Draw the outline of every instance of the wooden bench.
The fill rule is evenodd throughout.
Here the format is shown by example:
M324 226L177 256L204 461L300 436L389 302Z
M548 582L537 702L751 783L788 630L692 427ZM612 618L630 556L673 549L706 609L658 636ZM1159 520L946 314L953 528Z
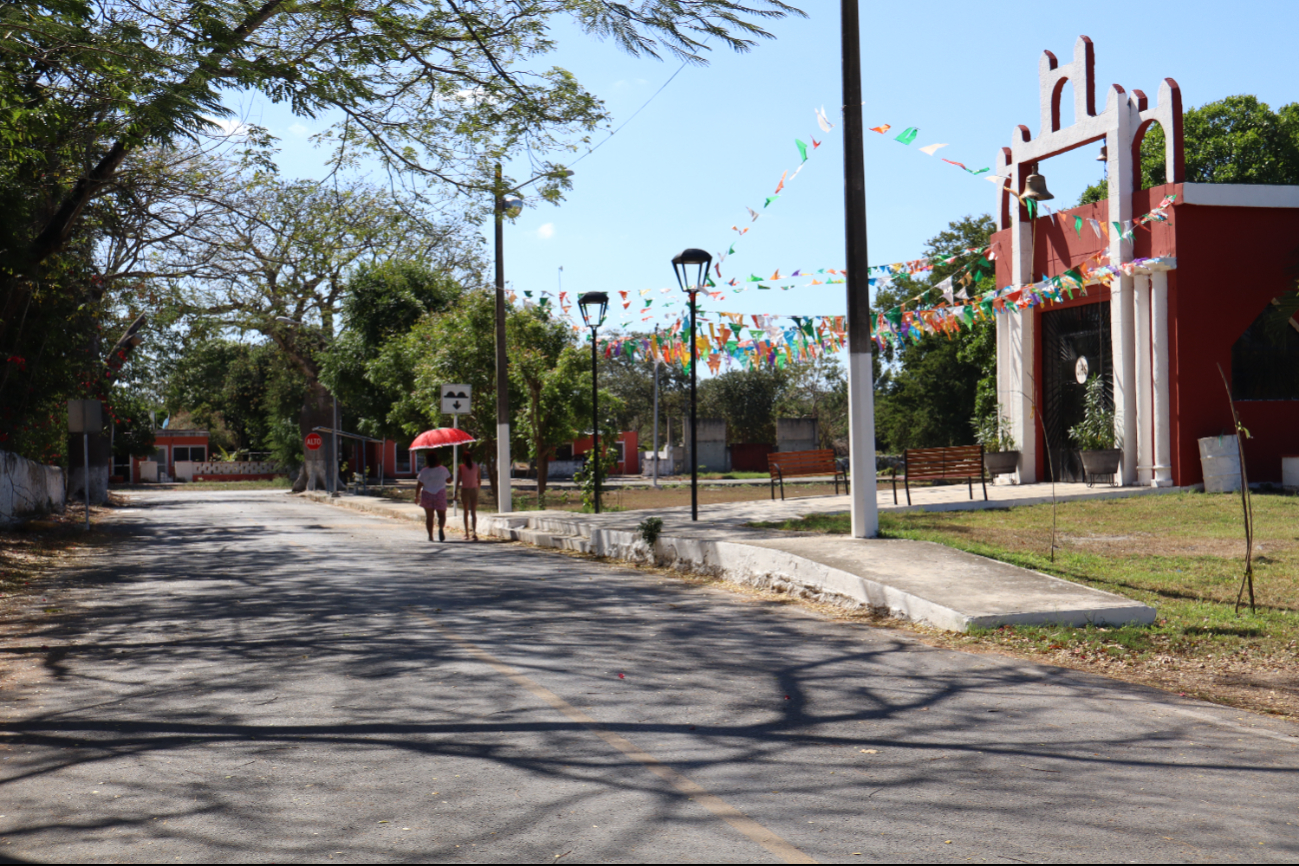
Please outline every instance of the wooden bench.
M832 449L795 452L775 452L767 455L771 487L771 499L775 499L776 483L780 482L781 500L785 499L783 483L785 478L815 476L833 476L837 496L839 487L839 481L842 476L846 492L848 488L848 479L846 473L839 467Z
M973 477L979 477L983 486L984 500L988 500L984 470L982 445L956 446L904 450L903 477L909 507L911 503L909 480L939 480L966 479L969 485L969 496L973 499ZM897 478L896 472L893 477L893 495L895 506L898 502L896 484Z

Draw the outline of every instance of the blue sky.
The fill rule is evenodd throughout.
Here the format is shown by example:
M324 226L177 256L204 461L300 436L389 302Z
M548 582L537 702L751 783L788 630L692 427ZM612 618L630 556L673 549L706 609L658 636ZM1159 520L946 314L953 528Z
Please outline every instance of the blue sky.
M562 205L532 207L506 228L507 279L515 290L556 291L560 266L566 292L656 289L675 285L669 259L686 246L722 251L736 238L731 225L753 225L722 270L726 277L844 266L841 126L823 136L813 113L823 105L837 125L840 96L838 3L804 3L811 17L772 23L775 37L746 55L714 50L709 66L687 68L626 128L575 168L574 188ZM1067 62L1078 34L1088 34L1096 45L1099 107L1110 82L1145 91L1153 100L1164 77L1177 79L1187 108L1234 94L1253 93L1274 108L1299 99L1299 81L1291 62L1299 3L1258 1L1235 9L1204 2L1091 3L899 3L862 5L866 126L893 125L887 138L868 132L865 145L870 259L873 264L917 258L927 239L965 215L992 211L994 186L917 151L925 143L950 143L938 154L978 169L990 165L1018 123L1037 133L1037 66L1043 48ZM553 63L571 70L586 87L606 101L616 126L636 111L680 64L628 57L614 46L561 27ZM708 305L713 309L752 313L836 315L844 311L843 285L783 292L747 292ZM283 140L280 164L288 176L321 176L321 157L305 141L321 122L295 119L280 107L254 105L251 114ZM1102 176L1091 147L1042 164L1060 207L1072 206L1085 186ZM760 208L784 172L799 165L794 139L810 140L825 141L798 177L754 225L744 207ZM891 136L909 125L921 130L911 148L895 143Z

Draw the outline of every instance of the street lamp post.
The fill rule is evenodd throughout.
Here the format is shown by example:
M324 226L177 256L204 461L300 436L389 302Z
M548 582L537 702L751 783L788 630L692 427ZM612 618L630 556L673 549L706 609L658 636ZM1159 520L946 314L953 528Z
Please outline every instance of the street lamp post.
M692 521L698 521L698 466L697 443L697 360L696 327L696 303L698 291L704 286L712 260L710 254L703 250L692 248L684 251L672 260L674 271L681 289L689 295L691 379L690 422L691 496ZM690 268L697 268L696 277L691 283Z
M597 366L598 360L598 327L604 322L609 302L608 295L603 292L587 292L579 298L578 303L584 322L591 331L592 351L592 399L592 422L593 438L591 456L593 462L594 482L594 509L597 514L601 513L600 472L600 457Z
M513 188L504 188L502 167L498 162L495 167L494 200L495 244L495 328L497 431L497 485L498 513L512 512L510 434L510 412L508 390L508 366L506 336L506 311L503 226L505 218L517 216L522 207L522 199L516 195L519 190L542 178L566 178L572 176L572 171L566 169L541 175Z

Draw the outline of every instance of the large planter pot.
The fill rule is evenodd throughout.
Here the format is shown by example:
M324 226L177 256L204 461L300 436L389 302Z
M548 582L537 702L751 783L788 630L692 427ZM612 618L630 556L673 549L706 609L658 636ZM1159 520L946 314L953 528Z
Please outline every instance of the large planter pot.
M983 456L984 466L990 476L1013 474L1017 468L1020 456L1020 451L992 452L985 452Z
M1240 451L1237 437L1232 435L1202 438L1198 440L1206 493L1228 493L1240 491L1241 486L1240 465Z
M1079 451L1083 466L1086 483L1091 486L1099 482L1107 481L1112 484L1117 484L1117 477L1122 456L1122 449L1111 449L1095 451Z

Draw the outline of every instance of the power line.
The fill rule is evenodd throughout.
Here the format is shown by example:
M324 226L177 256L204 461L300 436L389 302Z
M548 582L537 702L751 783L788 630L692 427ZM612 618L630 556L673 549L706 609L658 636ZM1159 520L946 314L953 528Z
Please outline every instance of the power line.
M689 62L685 60L682 64L646 102L641 105L630 117L609 134L609 136L588 151L571 164L575 165L607 143L619 132L629 124L685 69Z

